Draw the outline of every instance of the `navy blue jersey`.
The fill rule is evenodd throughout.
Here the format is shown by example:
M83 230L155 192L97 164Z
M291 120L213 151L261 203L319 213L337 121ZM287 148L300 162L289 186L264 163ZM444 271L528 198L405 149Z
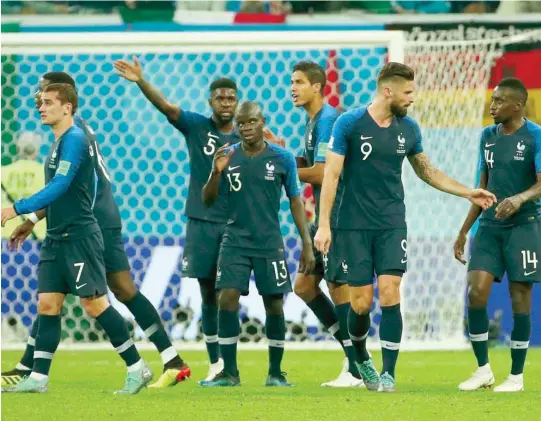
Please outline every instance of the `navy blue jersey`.
M97 163L97 175L98 179L97 194L94 209L94 214L101 229L121 228L122 226L120 214L118 206L114 198L111 181L100 149L95 135L92 129L82 118L75 116L74 121L75 125L83 130L93 146L96 153Z
M220 189L220 195L212 207L206 207L203 202L201 193L211 171L214 155L217 149L227 143L234 144L239 142L240 138L236 130L230 134L223 134L217 127L214 121L210 118L197 113L181 110L178 121L168 121L183 134L186 140L190 161L190 176L187 202L185 208L185 215L191 218L223 223L227 222L227 191L225 187Z
M304 137L305 143L302 157L303 155L309 167L313 166L316 162L326 162L326 155L328 144L332 134L332 129L335 122L340 114L336 109L328 104L325 104L319 112L315 115L313 119L308 119L306 125L306 129ZM317 225L319 218L319 208L321 189L321 185L312 185L316 206L315 210L316 218L314 223Z
M404 195L402 180L402 166L404 158L423 152L421 132L419 126L412 118L406 117L402 118L394 117L389 127L385 128L379 127L369 114L366 107L352 109L340 116L334 125L332 138L329 144L329 150L345 157L342 184L342 190L336 198L337 213L336 226L340 229L389 229L406 227Z
M94 147L90 140L80 128L73 126L57 139L51 148L45 162L45 178L46 184L44 188L27 199L21 200L15 203L16 213L23 214L33 212L45 208L47 220L47 236L53 239L81 238L100 230L93 212L93 208L97 194L97 176L96 171L97 159Z
M527 120L524 125L512 134L506 135L501 131L501 126L496 124L486 127L483 131L481 136L479 162L479 169L487 175L487 189L496 195L499 204L508 197L513 196L531 188L537 181L537 174L541 172L541 126ZM495 219L496 204L482 214L481 224L496 224L504 226L510 226L522 223L541 215L541 199L523 204L518 213L507 219Z
M290 198L300 195L300 182L298 178L296 162L293 154L280 146L272 144L267 144L265 149L256 156L248 156L239 144L232 146L234 152L224 172L226 182L220 181L227 187L229 211L230 218L226 226L222 242L223 246L242 248L246 252L266 251L283 249L283 240L280 227L279 215L282 187Z

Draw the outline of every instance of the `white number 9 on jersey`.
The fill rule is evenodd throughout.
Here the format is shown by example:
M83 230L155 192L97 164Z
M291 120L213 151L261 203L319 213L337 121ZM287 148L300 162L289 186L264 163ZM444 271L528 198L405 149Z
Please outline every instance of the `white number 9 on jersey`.
M370 143L366 142L364 142L361 146L361 152L363 155L363 160L366 160L371 153L372 151L372 146Z

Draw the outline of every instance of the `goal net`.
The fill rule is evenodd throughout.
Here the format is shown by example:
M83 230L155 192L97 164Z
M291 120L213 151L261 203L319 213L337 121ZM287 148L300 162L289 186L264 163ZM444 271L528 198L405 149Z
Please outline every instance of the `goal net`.
M305 120L304 112L293 107L289 91L292 67L300 60L313 60L327 69L330 82L326 92L329 102L343 110L368 104L375 93L377 73L387 60L409 63L416 71L417 100L411 112L423 128L424 148L438 167L467 185L474 185L478 138L492 61L497 54L496 43L444 44L408 41L402 32L385 31L192 33L50 34L4 34L2 56L2 167L17 161L16 141L29 133L42 138L39 159L44 160L52 135L40 125L33 98L40 76L49 71L66 71L75 78L80 99L79 114L95 129L108 167L123 221L126 247L135 281L159 311L174 340L201 341L199 288L195 280L181 279L179 264L187 220L182 215L188 190L189 162L184 139L149 103L135 85L115 75L113 61L138 56L148 80L182 108L209 115L208 86L215 79L224 75L237 80L240 99L256 101L262 106L270 128L285 139L290 150L300 153ZM465 269L452 258L452 240L469 205L466 201L437 192L419 181L405 163L405 177L409 231L407 258L409 271L403 282L404 348L427 349L461 348L466 345L463 327L465 284ZM8 251L6 238L2 240L2 302L3 346L23 343L36 313L37 266L40 238L28 240L19 252ZM284 303L290 341L306 346L318 346L331 338L300 299L291 293ZM64 308L63 333L64 341L85 343L103 341L103 332L82 310L77 298L69 297ZM264 308L255 290L241 301L242 342L256 343L264 338ZM295 273L300 253L300 242L285 200L280 217L291 274ZM381 312L377 299L372 310L371 344L376 346ZM128 320L133 318L127 310L111 296L113 303ZM134 326L134 336L142 338L142 332Z

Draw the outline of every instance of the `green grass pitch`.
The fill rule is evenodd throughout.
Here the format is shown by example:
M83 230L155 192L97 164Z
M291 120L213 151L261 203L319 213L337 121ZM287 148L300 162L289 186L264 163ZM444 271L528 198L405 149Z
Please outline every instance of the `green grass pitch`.
M192 379L175 387L159 390L147 389L135 396L115 396L111 393L123 385L125 370L119 357L112 351L58 351L54 359L48 394L16 395L2 394L2 421L114 421L118 420L135 421L201 420L238 421L310 421L314 420L331 421L468 421L472 420L517 421L541 421L541 349L529 350L525 371L525 393L498 394L488 390L466 393L457 391L458 383L468 378L475 368L472 352L402 352L399 358L397 374L397 392L393 394L380 394L361 389L331 389L319 387L321 383L335 378L340 368L342 354L337 351L290 351L286 350L283 366L295 388L268 389L263 386L266 377L267 355L265 351L239 351L239 362L242 384L241 388L219 389L206 389L198 387L196 382L206 375L207 367L205 352L185 352L181 354L192 368ZM505 379L510 369L510 354L508 350L490 350L491 363L496 377L496 385ZM10 369L16 364L22 352L7 351L2 353L2 370ZM161 362L157 353L148 351L142 353L156 375L161 371ZM380 367L381 355L375 352L376 366Z

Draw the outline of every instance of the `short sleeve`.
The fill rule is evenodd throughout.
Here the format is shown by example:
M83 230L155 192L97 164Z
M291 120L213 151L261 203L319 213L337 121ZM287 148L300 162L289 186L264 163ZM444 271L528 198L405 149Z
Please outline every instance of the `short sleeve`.
M536 125L534 129L531 132L534 138L534 161L536 172L537 173L541 173L541 126Z
M484 149L483 147L485 135L485 130L481 133L479 145L478 168L478 173L486 172L487 168L486 161L484 154Z
M326 162L326 153L328 149L330 139L332 135L333 126L337 119L338 115L330 115L325 117L319 121L317 131L317 137L315 147L315 153L314 162Z
M284 157L285 161L286 176L285 179L285 188L287 196L291 198L298 196L301 194L300 180L299 179L295 158L292 153L287 152Z
M179 117L177 120L172 120L168 119L169 123L171 124L178 130L186 137L188 137L189 132L195 127L207 121L208 117L205 116L198 113L187 111L181 109Z
M415 137L415 141L413 145L408 152L408 156L413 156L423 152L422 139L422 135L421 130L419 125L414 119L407 117L407 120L410 124L413 130L414 135Z
M345 156L347 152L348 142L348 136L354 125L357 120L357 115L354 111L350 111L338 117L332 128L332 135L329 141L328 148L329 151Z

